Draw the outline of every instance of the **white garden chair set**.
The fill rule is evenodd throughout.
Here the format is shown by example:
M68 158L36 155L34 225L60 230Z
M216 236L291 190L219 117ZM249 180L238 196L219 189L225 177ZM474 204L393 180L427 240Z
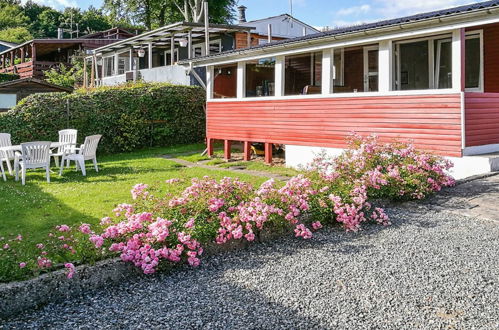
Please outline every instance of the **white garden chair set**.
M85 161L92 160L96 172L98 172L98 166L96 156L96 151L102 135L97 135L87 136L83 144L77 148L77 130L73 129L66 129L59 132L59 142L40 141L23 143L19 145L12 145L11 140L11 135L7 133L0 133L0 171L5 182L6 180L5 169L2 163L6 163L9 174L12 175L15 171L15 180L18 181L20 170L22 184L25 185L26 170L42 168L46 170L46 176L47 182L50 182L50 166L51 158L53 158L57 167L59 167L59 174L61 176L65 165L69 168L71 160L75 162L77 170L81 170L84 177L86 175ZM15 162L12 169L11 161Z

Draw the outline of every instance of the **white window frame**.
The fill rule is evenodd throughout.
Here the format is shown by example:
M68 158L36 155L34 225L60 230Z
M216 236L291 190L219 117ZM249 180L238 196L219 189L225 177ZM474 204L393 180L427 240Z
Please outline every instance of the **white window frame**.
M115 76L122 75L124 75L128 72L132 70L130 66L130 56L129 58L130 53L128 50L127 51L116 53L116 55L118 58L116 62L117 67L115 69ZM127 54L129 55L125 58L121 58L125 60L124 73L120 74L119 71L119 67L120 55L123 54ZM128 70L127 70L127 66L129 66Z
M338 49L334 49L332 63L332 78L331 76L332 84L332 85L333 90L335 85L334 81L336 80L338 84L338 86L340 86L344 85L344 47ZM340 68L338 69L335 64L334 61L334 57L336 50L340 51Z
M205 43L197 43L199 44L194 44L192 47L192 55L194 59L195 57L195 51L196 49L200 49L201 51L201 55L198 57L203 57L207 55L206 52L206 48ZM220 39L215 39L217 40L212 40L209 42L210 46L216 44L217 44L219 49L218 53L221 53L222 51L222 40Z
M103 78L105 78L115 76L116 72L115 63L115 54L112 55L103 57ZM106 61L109 60L110 60L112 64L111 74L109 75L107 75Z
M474 88L466 88L465 91L468 92L484 92L484 50L483 33L483 29L479 29L475 30L467 31L465 35L465 40L476 38L480 38L480 55L479 82L479 86Z
M419 89L423 91L430 90L438 90L435 86L436 79L435 78L435 59L434 44L434 40L445 40L449 39L452 40L452 34L442 34L433 36L403 40L393 40L394 50L394 54L392 56L396 55L395 68L393 74L396 74L393 78L393 90L402 91L400 81L401 73L400 50L400 45L403 44L419 42L424 41L428 41L428 52L429 56L428 61L429 81L429 85L428 89Z
M437 40L437 47L436 54L435 63L439 63L441 59L441 44L444 42L449 42L451 46L451 50L452 48L452 38L447 39L446 37L445 39L441 39ZM438 89L439 84L440 80L439 73L440 75L440 65L436 66L434 64L435 69L434 76L434 88ZM453 74L452 71L452 56L451 59L451 74Z
M164 51L165 66L169 66L173 64L174 63L178 62L179 58L179 49L177 48L173 51L175 52L172 60L171 64L167 64L167 59L166 61L167 55L167 54L171 54L171 49Z
M378 62L378 71L371 73L369 72L368 53L370 51L377 50L378 52L378 57L379 55L379 45L375 45L371 46L364 46L363 48L363 52L364 80L364 92L368 92L369 90L369 78L371 75L374 76L378 76L378 80L379 78L379 59ZM378 90L379 88L379 80L378 82Z

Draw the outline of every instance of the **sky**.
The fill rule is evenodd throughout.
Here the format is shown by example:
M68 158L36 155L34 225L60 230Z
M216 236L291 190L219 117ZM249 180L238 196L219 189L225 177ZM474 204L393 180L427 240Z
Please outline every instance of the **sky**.
M293 15L304 22L316 27L336 27L357 24L391 18L400 17L423 12L477 2L472 0L291 0L293 3ZM239 0L239 4L247 6L247 20L258 19L290 12L290 0ZM35 2L46 4L61 9L67 6L75 6L84 9L91 5L99 8L102 4L102 0L35 0Z

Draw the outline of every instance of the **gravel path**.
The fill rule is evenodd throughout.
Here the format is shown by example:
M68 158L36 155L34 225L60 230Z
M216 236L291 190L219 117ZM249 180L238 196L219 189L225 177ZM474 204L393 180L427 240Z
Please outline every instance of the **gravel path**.
M154 328L189 329L194 328L271 329L275 328L422 329L448 328L485 329L499 328L499 224L494 221L475 219L444 212L438 213L422 208L411 210L398 208L389 211L394 225L384 228L371 224L361 233L346 233L337 228L330 228L318 233L310 240L288 238L253 246L246 250L224 254L205 259L199 269L184 268L171 274L156 275L145 280L130 282L61 304L53 304L41 309L4 322L0 328L135 328L139 327Z

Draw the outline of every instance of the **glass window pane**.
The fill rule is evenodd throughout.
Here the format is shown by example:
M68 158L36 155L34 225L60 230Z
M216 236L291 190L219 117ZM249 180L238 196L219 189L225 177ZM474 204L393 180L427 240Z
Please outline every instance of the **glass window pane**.
M124 72L130 71L130 61L129 54L130 53L126 52L118 55L118 63L117 74L120 75L126 73Z
M379 53L378 49L367 49L367 72L365 73L366 77L366 84L364 87L364 91L369 92L373 92L378 91L378 74L379 76L378 69L379 63L378 59Z
M403 90L429 89L429 60L428 41L423 41L408 43L403 43L399 45L400 76L398 77L399 81L399 88Z
M232 64L230 65L222 66L218 66L214 68L214 79L213 94L213 98L237 98L237 64Z
M452 88L452 53L451 40L434 40L435 58L435 84L436 88L440 89L447 88Z
M322 54L320 51L315 53L310 53L291 56L287 56L285 59L285 95L316 94L321 94Z
M246 62L246 76L245 83L246 97L273 96L275 95L275 57L272 57Z
M481 59L480 50L480 38L473 38L465 40L465 88L479 88L480 78L480 63Z

